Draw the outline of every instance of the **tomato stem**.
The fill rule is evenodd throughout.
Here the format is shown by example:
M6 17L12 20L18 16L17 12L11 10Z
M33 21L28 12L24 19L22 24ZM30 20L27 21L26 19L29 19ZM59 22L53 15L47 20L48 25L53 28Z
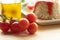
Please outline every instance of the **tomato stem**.
M6 20L7 19L5 15L0 15L2 18L4 23Z

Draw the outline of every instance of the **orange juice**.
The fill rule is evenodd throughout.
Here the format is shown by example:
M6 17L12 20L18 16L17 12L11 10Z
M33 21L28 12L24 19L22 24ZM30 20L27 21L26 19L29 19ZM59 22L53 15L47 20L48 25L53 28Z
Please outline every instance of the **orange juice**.
M2 4L2 14L4 14L9 20L11 17L14 18L20 19L21 17L21 3L12 3L10 4Z

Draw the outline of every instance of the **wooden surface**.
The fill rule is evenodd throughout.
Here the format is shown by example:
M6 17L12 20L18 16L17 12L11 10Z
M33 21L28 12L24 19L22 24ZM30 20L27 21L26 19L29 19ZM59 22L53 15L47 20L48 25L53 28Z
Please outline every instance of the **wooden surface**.
M35 33L37 34L31 35L25 34L23 35L19 34L21 35L16 35L9 33L11 34L2 34L4 33L0 32L0 40L60 40L60 25L50 25L48 26L39 26L38 32Z

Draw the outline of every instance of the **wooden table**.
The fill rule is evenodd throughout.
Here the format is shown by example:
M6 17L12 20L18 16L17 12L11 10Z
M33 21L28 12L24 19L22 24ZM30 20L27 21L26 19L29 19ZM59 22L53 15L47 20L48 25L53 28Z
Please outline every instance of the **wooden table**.
M26 34L24 35L19 35L7 34L2 34L4 33L0 32L0 40L60 40L60 25L50 25L48 26L39 26L39 28L37 32L35 33L37 34L31 35Z

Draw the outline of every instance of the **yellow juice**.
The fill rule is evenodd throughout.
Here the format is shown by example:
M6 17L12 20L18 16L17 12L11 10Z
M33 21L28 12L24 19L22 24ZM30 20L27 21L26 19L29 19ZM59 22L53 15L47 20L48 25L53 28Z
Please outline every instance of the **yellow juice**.
M0 4L0 13L1 11L1 2Z
M2 4L2 14L5 15L9 20L11 17L14 18L20 19L21 17L21 3L13 3L11 4Z

